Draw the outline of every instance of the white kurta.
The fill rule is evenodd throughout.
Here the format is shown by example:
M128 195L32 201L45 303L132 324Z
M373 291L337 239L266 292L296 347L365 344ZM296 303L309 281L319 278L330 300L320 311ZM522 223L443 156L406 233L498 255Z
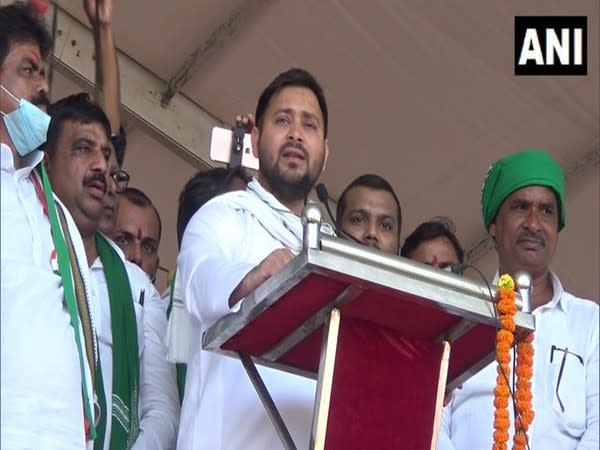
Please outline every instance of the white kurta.
M175 366L166 361L166 349L164 342L167 322L165 309L160 296L146 274L137 265L124 261L131 287L138 330L138 347L140 359L140 401L139 405L140 433L133 447L136 450L161 450L174 448L179 420L180 408L176 382ZM98 257L91 266L93 278L92 285L94 308L97 313L96 327L99 344L105 394L107 399L112 399L112 377L113 373L112 350L112 333L109 297L102 263ZM109 448L112 421L108 420L104 445L105 450ZM139 302L141 290L145 290L143 307ZM122 251L109 240L111 244L124 260Z
M533 313L536 319L536 330L533 344L535 353L532 384L533 404L535 419L529 431L530 449L599 449L599 307L595 302L579 299L564 291L557 277L552 274L554 297L549 303L536 309ZM464 384L463 388L455 391L451 403L444 409L439 448L446 450L451 449L486 450L492 447L493 431L493 391L496 381L496 363L492 363ZM573 354L567 354L559 388L559 394L564 407L562 411L556 394L556 390L563 352L555 350L551 363L552 346L564 349L581 357L583 364ZM511 406L509 416L513 416ZM514 430L514 420L510 426Z
M246 274L272 251L283 246L250 214L212 201L207 204L194 215L186 228L178 261L178 277L181 281L187 309L191 314L198 335L194 342L194 357L189 361L178 443L178 449L201 450L257 450L282 449L282 444L239 360L200 350L200 331L231 311L228 305L229 295ZM287 426L298 449L308 449L316 383L312 380L259 366L259 371Z
M42 152L34 152L26 160L27 167L15 171L11 150L2 143L1 150L1 270L1 327L1 390L0 447L4 449L86 449L79 356L74 334L65 305L61 277L53 272L49 257L54 247L50 232L50 225L36 194L30 175L32 170L42 159ZM84 280L89 277L81 240L67 211L65 211L78 256L84 260L82 273Z

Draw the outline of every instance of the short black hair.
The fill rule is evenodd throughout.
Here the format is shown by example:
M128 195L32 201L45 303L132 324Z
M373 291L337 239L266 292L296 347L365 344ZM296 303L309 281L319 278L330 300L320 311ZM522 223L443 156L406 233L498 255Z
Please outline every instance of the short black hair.
M435 220L421 223L406 239L401 249L400 255L409 259L421 243L441 237L445 237L452 243L460 264L464 261L464 251L450 225L447 221Z
M126 190L119 194L120 197L123 197L133 204L141 208L152 208L157 216L159 228L159 242L160 242L162 231L162 224L159 212L148 196L143 192L139 189L132 187L128 187Z
M9 52L12 45L26 43L36 43L39 47L41 56L44 61L47 58L52 47L52 39L43 17L27 4L21 1L17 1L6 6L0 7L0 67L2 67Z
M347 186L341 195L338 202L336 212L336 223L339 228L341 225L342 219L347 206L347 195L350 190L357 187L364 187L376 190L388 191L392 196L397 206L398 212L398 235L400 237L402 221L402 216L400 202L390 183L380 176L373 174L365 174L358 177Z
M87 93L80 93L65 97L49 105L48 112L51 118L47 134L47 140L44 149L49 156L53 156L56 150L59 135L62 131L63 123L68 120L74 120L85 124L94 123L99 123L103 128L106 134L107 139L111 137L110 123L102 108L92 101L90 97Z
M293 68L279 74L263 91L260 96L256 107L255 116L256 126L261 130L263 123L264 115L268 107L273 96L285 88L290 87L301 87L306 88L312 91L316 97L323 116L324 124L324 136L327 137L328 127L328 111L326 99L322 88L313 76L306 70L299 68Z
M177 218L177 236L178 246L180 249L184 232L190 220L197 210L214 197L225 192L227 189L233 176L239 177L248 184L249 178L241 166L235 169L216 168L206 171L201 171L197 173L185 184L179 197L179 204Z

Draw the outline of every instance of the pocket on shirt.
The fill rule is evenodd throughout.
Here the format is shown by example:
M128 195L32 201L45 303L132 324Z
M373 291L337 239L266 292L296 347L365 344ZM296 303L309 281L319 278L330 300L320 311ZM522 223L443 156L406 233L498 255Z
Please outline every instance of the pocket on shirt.
M553 409L569 431L572 436L577 437L581 436L585 430L586 426L586 374L585 367L574 354L568 353L565 360L562 376L560 376L560 369L564 354L562 351L555 352L551 367L553 372L552 381L552 405ZM557 393L557 384L558 386L558 396Z

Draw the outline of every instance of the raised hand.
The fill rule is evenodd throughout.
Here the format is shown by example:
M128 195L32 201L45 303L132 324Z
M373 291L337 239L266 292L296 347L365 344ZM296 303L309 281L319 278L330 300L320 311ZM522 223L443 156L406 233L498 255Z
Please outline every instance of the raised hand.
M242 116L243 115L237 115L236 118L236 122L241 121L245 127L245 132L249 134L256 125L254 116L250 113L247 114Z
M98 22L100 26L110 25L112 21L113 4L113 0L83 0L84 9L93 28ZM96 11L98 7L98 16L97 18Z

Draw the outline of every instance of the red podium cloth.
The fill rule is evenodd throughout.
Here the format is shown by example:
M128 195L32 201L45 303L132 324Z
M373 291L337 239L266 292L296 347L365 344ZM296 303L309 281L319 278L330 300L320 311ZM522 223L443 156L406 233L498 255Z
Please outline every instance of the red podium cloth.
M310 274L296 286L224 344L221 348L259 357L270 350L289 334L343 291L352 281L338 280L315 274ZM358 318L398 331L406 338L428 341L434 340L460 321L459 317L420 301L416 296L383 288L372 288L366 290L354 300L341 308L341 316ZM452 380L483 358L486 354L494 350L495 328L488 325L478 324L455 342L453 342L448 372L448 381ZM281 357L278 361L303 370L316 373L318 369L322 339L322 326Z
M431 449L433 424L443 346L441 342L447 332L463 319L438 307L428 301L407 293L379 286L369 286L349 303L340 305L341 319L325 447L329 450L368 449ZM333 306L333 302L345 289L356 281L343 276L335 278L311 273L222 345L223 350L243 353L259 358L273 349L285 338L327 305ZM448 383L477 364L494 349L495 327L479 323L452 343L448 371ZM313 373L318 372L322 344L323 326L319 326L279 358L276 362Z
M405 338L400 332L387 328L383 328L365 320L342 317L340 327L325 447L329 450L370 449L409 449L413 450L430 449L433 433L434 414L443 348L443 344Z

